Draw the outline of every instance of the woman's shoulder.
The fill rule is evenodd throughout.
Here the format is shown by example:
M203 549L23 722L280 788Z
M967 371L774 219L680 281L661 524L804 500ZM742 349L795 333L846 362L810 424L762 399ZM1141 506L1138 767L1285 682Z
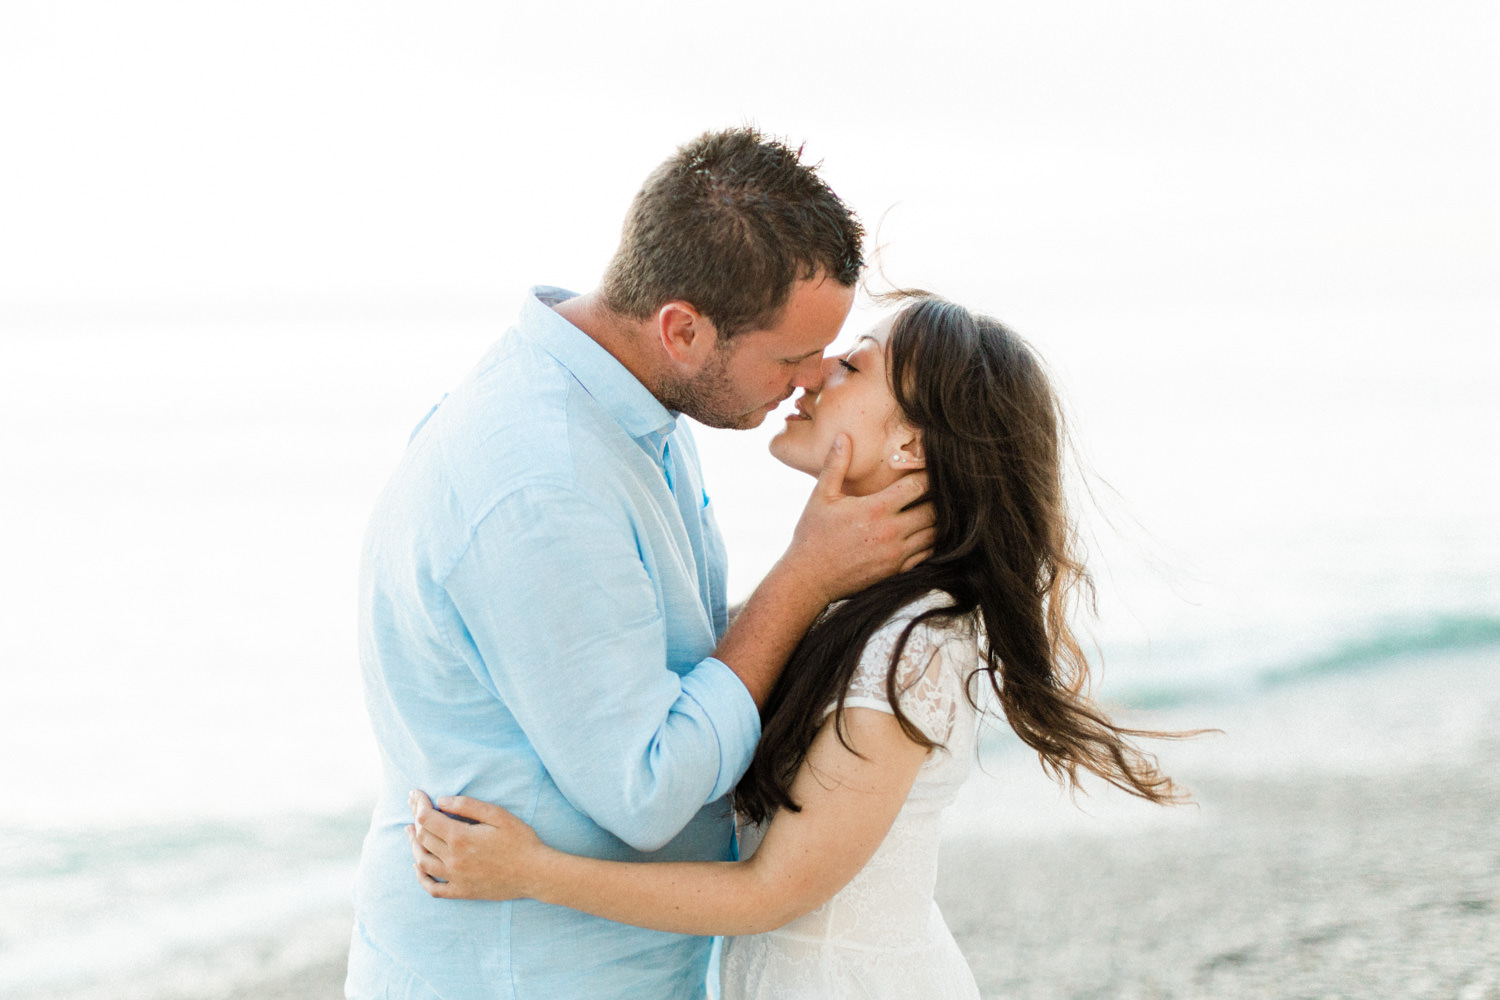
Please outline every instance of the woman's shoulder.
M895 611L870 637L864 649L858 674L883 678L894 668L899 691L909 689L923 676L928 674L939 652L956 667L971 666L976 657L978 630L976 616L971 612L956 612L955 603L950 595L940 590L933 590L912 599ZM942 614L945 609L955 609L954 614Z
M844 697L846 707L864 707L890 712L890 693L894 689L903 714L934 742L945 745L950 739L963 692L963 679L974 667L977 661L975 616L971 613L941 614L944 609L954 608L955 602L946 592L935 590L913 598L891 615L869 638Z
M915 619L924 619L911 630L911 639L920 637L928 641L971 640L977 638L977 618L973 612L957 612L955 600L945 591L933 589L912 599L899 608L877 629L874 637L889 639L900 637ZM956 612L951 614L941 613L950 609Z

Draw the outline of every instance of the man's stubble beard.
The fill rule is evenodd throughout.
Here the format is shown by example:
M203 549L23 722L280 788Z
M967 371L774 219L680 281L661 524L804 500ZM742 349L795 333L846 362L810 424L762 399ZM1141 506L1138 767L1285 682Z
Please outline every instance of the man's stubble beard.
M734 347L716 345L713 355L703 369L690 378L665 380L660 384L656 393L658 400L669 409L680 412L708 427L722 429L750 429L760 424L764 417L759 415L760 406L748 412L739 409L743 404L728 371Z

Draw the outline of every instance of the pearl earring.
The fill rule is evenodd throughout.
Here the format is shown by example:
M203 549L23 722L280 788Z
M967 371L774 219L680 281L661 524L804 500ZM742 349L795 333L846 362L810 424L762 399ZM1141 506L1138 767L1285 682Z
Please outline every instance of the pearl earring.
M892 456L893 461L899 463L903 461L902 457L898 452Z

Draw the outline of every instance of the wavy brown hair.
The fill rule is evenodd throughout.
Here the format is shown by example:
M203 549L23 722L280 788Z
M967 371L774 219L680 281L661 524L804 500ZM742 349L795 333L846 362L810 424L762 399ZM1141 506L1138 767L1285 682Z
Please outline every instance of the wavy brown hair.
M932 555L918 566L866 589L824 612L802 639L763 708L763 734L751 764L735 791L736 808L753 821L763 821L778 808L798 809L789 788L831 703L841 741L845 694L869 638L905 605L934 590L945 592L951 602L918 614L900 633L887 676L887 697L905 734L922 746L936 746L900 710L895 667L913 630L927 620L976 620L984 628L980 662L966 689L977 707L975 679L982 675L1018 736L1037 752L1049 776L1076 789L1082 768L1127 792L1157 803L1181 802L1186 796L1131 739L1192 735L1120 728L1089 697L1090 665L1068 621L1080 599L1092 607L1094 586L1080 558L1063 486L1064 423L1056 395L1037 356L1026 342L997 321L923 293L897 293L913 299L894 319L887 346L891 386L903 419L921 432L937 533Z

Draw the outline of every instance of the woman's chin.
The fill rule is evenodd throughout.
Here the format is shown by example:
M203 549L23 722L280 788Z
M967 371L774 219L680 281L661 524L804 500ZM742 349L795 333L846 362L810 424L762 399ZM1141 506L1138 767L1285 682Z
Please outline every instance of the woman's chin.
M810 466L806 456L802 454L803 449L798 449L785 440L787 435L784 431L770 440L768 450L773 458L787 467L815 477L820 473L821 465Z

